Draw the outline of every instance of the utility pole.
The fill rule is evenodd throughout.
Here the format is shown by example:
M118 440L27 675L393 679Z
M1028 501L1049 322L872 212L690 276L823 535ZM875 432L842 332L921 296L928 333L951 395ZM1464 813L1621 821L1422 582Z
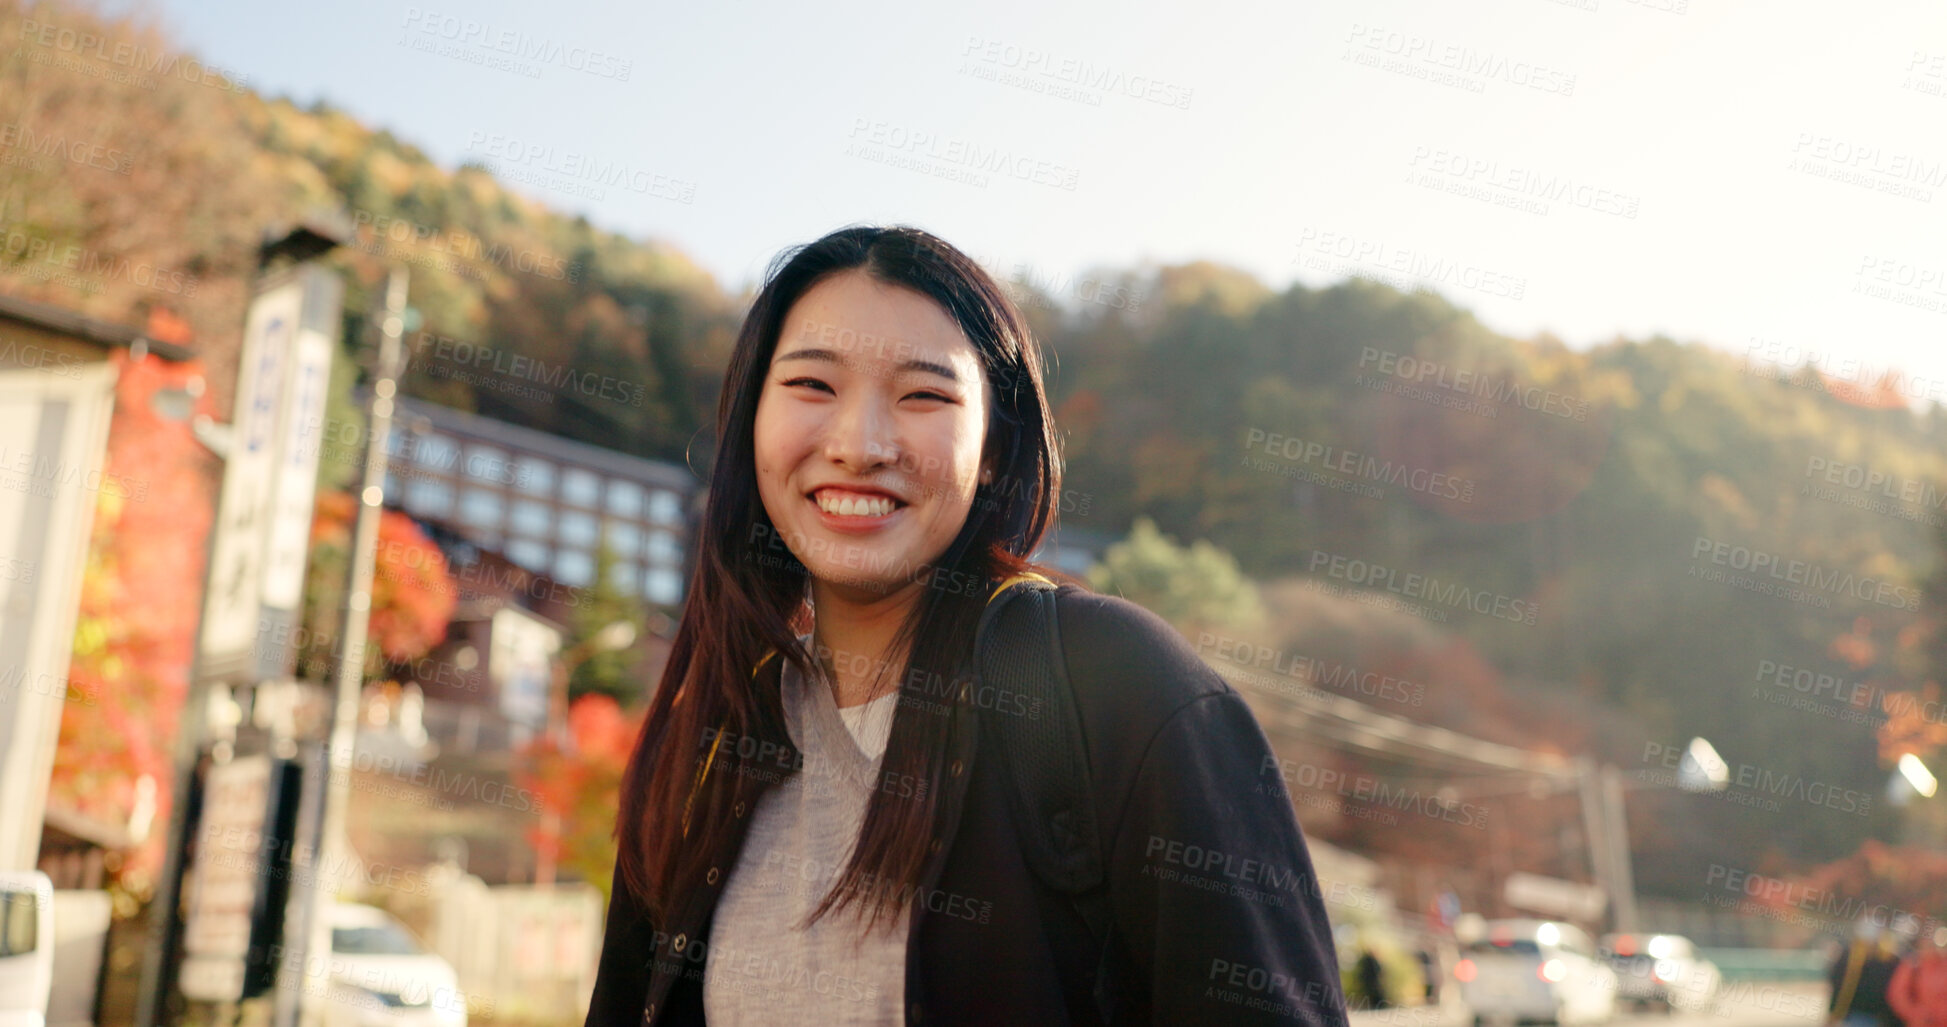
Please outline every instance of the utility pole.
M346 830L359 706L361 701L377 538L382 511L389 434L402 347L408 280L406 269L394 267L388 281L372 390L368 401L365 461L352 536L345 604L336 660L334 715L325 758L327 778L317 856L308 897L308 939L304 961L305 970L315 966L328 973L331 949L330 908L337 891L330 883L348 862L350 851ZM311 1027L321 1024L330 981L321 980L300 986L300 1024Z
M1637 914L1633 882L1633 874L1621 772L1614 764L1605 764L1601 769L1601 783L1608 826L1611 900L1615 931L1632 932L1637 930Z

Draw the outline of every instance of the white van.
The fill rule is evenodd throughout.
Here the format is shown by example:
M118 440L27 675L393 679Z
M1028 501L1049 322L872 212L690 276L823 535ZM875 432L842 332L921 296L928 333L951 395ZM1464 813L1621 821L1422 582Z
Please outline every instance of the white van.
M44 1027L53 976L54 935L52 919L53 891L50 877L38 871L0 872L0 1027Z

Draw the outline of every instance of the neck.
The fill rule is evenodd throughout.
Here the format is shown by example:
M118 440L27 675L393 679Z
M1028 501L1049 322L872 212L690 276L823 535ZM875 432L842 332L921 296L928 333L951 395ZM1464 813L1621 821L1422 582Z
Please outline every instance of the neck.
M914 583L888 593L875 594L812 579L811 588L815 616L812 640L815 658L833 685L835 704L842 708L864 704L896 687L903 655L891 652L893 639L924 586Z

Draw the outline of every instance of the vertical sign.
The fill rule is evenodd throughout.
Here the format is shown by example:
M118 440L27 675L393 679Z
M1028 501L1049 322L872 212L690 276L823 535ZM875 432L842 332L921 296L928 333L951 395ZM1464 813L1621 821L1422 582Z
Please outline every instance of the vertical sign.
M234 759L209 769L193 868L194 880L185 922L184 951L180 982L184 996L201 1001L235 1001L243 996L246 966L261 882L266 870L263 843L272 796L272 764L269 757L261 755Z
M321 332L308 327L298 330L293 351L290 400L284 404L284 425L273 485L264 568L262 602L265 607L289 611L298 609L303 589L332 357L332 342Z
M297 331L304 295L302 280L293 277L261 293L251 302L240 361L230 445L215 530L201 638L201 667L214 676L249 664L257 626L276 459L275 443L286 377L285 366Z

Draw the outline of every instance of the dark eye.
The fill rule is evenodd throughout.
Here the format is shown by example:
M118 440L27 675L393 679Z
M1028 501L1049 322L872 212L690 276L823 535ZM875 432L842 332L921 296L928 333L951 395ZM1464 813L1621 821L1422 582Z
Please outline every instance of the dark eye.
M781 384L786 387L798 385L807 385L822 388L829 390L829 386L819 379L808 377L801 377L783 381Z
M936 399L947 402L951 402L951 397L942 394L931 390L927 390L909 394L907 399L915 396Z

